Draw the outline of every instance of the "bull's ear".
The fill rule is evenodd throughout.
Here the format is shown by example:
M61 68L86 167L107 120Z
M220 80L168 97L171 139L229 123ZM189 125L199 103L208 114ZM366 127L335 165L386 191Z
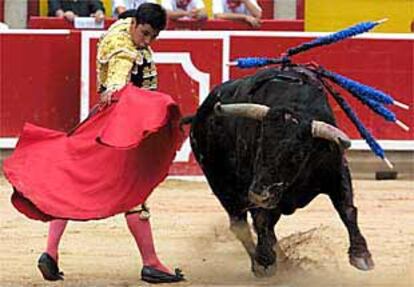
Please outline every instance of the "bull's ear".
M319 121L313 120L311 126L312 136L316 138L322 138L335 142L340 148L344 149L348 149L351 145L351 141L349 137L342 131L336 127L334 126L321 121Z
M248 103L229 104L225 104L217 103L214 108L216 114L224 116L237 116L259 120L263 120L270 108L264 105Z

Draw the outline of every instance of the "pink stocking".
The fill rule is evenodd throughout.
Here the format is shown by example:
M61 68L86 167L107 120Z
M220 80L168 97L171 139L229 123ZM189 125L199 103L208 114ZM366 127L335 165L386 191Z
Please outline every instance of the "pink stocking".
M161 263L157 256L155 251L151 228L150 223L148 219L141 219L138 213L133 213L131 214L126 214L126 219L128 227L135 240L141 255L144 266L148 266L167 273L173 274L168 268Z
M49 227L49 231L48 236L46 253L48 253L52 258L56 260L57 263L58 259L58 249L60 241L65 229L67 224L67 220L65 220L58 219L50 222Z

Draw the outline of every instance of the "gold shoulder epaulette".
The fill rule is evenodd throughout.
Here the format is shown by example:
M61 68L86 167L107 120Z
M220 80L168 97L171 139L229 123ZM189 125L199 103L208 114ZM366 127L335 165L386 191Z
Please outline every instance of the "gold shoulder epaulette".
M131 58L131 60L135 60L139 54L128 34L122 33L120 32L115 34L109 34L99 43L98 52L97 58L100 63L104 64L108 62L113 56L123 52L126 56Z

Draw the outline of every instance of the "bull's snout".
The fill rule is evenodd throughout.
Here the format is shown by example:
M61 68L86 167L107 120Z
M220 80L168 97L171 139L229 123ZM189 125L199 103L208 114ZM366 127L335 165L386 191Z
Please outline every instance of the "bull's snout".
M281 182L273 184L261 189L256 189L257 185L253 184L249 190L248 195L250 202L260 207L269 209L274 208L277 206L282 195L284 188L284 184Z
M270 208L274 207L275 203L273 202L272 201L272 197L269 191L267 190L263 191L259 193L250 190L248 194L250 202L251 202L256 205L263 208Z

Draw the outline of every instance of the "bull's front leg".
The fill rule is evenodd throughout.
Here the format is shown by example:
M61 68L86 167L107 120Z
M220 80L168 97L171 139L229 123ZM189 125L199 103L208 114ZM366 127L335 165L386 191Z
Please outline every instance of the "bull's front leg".
M252 270L256 277L265 277L274 275L276 271L276 267L277 263L276 257L277 255L275 251L277 248L277 241L274 230L274 226L280 217L280 212L274 210L256 209L251 211L253 220L254 227L257 234L257 244L254 257L252 263Z
M252 260L253 260L255 251L255 246L249 224L248 225L247 218L247 213L243 213L242 215L236 216L230 216L230 229L236 237L242 244L251 259Z
M349 255L350 264L359 269L366 271L374 268L374 262L368 249L366 241L358 226L357 219L357 209L354 205L353 200L353 193L351 179L349 170L347 165L343 164L340 183L341 183L340 187L335 190L330 192L329 194L335 208L339 214L341 219L346 226L349 236L350 246L348 251Z

